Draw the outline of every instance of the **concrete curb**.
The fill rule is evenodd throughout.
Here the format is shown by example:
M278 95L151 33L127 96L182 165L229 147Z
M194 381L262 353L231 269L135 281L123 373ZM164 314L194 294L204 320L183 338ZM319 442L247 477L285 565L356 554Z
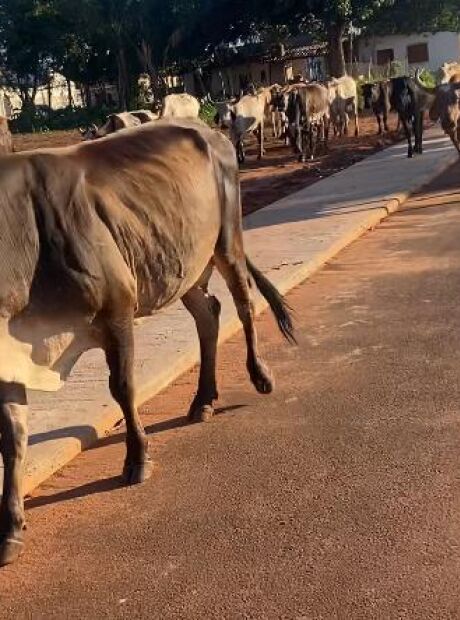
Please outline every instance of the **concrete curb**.
M293 265L281 273L277 272L275 280L269 275L283 295L304 281L347 246L398 209L410 195L431 181L452 164L457 159L444 154L439 162L422 175L416 184L407 191L399 191L392 193L386 198L377 201L378 205L360 215L358 224L349 229L318 251L309 259ZM91 425L76 427L71 436L63 430L62 437L57 432L55 439L36 443L33 447L33 459L28 462L24 483L24 494L29 493L81 452L113 429L122 417L118 407L112 400L105 400L100 411L91 419ZM137 382L137 403L141 404L156 394L193 366L199 361L199 350L196 342L194 346L188 344L183 351L178 350L166 367L157 372L150 378ZM221 323L219 342L223 342L240 330L240 324L235 313L223 312ZM256 312L258 315L267 308L267 302L259 295L254 299ZM343 175L363 161L339 173ZM346 218L348 212L338 214ZM390 146L384 153L394 148ZM94 405L94 401L87 406Z

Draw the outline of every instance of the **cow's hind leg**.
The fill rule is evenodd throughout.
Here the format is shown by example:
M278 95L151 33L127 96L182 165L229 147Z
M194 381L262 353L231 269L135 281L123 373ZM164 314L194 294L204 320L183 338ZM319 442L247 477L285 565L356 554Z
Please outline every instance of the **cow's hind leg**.
M135 405L133 373L134 349L133 320L133 312L131 311L123 315L106 317L105 322L105 353L110 372L109 385L112 396L117 401L121 408L126 422L126 457L123 472L123 477L127 484L141 483L151 476L153 465L148 453L148 442Z
M3 459L4 474L2 499L0 509L0 567L11 563L18 558L24 548L23 531L25 523L22 487L23 470L27 445L27 400L24 386L16 384L0 384L0 421L1 451Z
M273 381L268 370L260 358L257 348L257 337L254 322L254 312L249 290L249 276L247 270L245 257L242 251L235 250L225 251L218 244L216 248L215 257L216 266L224 278L232 295L236 308L244 330L247 347L247 369L251 380L258 392L265 394L271 393L273 389ZM242 239L240 245L242 249Z
M220 304L216 297L207 295L201 287L195 287L187 292L182 298L184 305L194 318L199 336L201 364L197 393L190 407L188 416L191 421L208 421L213 416L213 401L218 398L216 382L216 358L220 310Z

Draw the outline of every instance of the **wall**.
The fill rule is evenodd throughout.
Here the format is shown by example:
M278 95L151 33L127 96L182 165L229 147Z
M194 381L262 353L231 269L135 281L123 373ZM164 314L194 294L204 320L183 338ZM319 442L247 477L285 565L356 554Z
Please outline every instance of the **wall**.
M211 75L211 83L210 88L212 97L221 97L224 84L226 96L235 96L239 94L241 80L260 86L261 85L284 84L295 75L300 74L310 80L325 74L325 62L323 58L297 58L295 59L286 59L270 62L251 62L234 65L219 69L213 69ZM188 73L183 76L184 90L194 95L198 95L192 73Z
M359 62L376 64L377 51L390 48L394 49L394 59L407 63L407 46L419 43L428 43L429 62L419 64L409 65L409 68L424 67L436 72L445 61L460 59L460 34L451 32L439 32L437 33L427 33L407 35L394 35L382 37L375 37L363 38L359 41L358 48Z

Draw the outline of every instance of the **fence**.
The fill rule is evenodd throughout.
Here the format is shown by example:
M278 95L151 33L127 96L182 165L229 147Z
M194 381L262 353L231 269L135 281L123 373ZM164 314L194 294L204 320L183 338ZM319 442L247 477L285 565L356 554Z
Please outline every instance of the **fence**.
M371 61L366 63L360 62L354 62L346 65L347 73L357 79L362 79L371 81L376 80L381 80L404 75L410 75L414 73L415 69L413 65L409 65L407 59L397 59L382 65L377 65Z

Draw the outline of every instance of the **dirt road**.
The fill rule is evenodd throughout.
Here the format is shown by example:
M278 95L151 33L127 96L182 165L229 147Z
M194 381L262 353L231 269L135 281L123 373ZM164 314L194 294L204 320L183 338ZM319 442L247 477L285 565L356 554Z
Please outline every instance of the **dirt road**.
M241 169L243 207L245 214L255 211L287 195L351 165L369 155L397 141L400 137L394 130L383 137L376 135L376 120L370 116L363 116L360 121L361 136L357 139L353 136L331 139L329 153L321 154L313 161L302 164L298 163L290 148L269 137L266 143L266 157L262 162L256 161L256 144L254 138L249 138L248 158L246 163ZM57 131L47 133L14 135L14 148L19 151L45 147L64 146L81 142L79 131ZM390 127L396 127L396 117L392 113L389 123ZM267 137L271 131L267 129Z
M460 572L460 381L458 360L460 347L460 193L458 164L408 205L426 207L443 201L445 206L412 210L396 215L346 250L322 271L288 296L296 316L299 347L283 344L269 315L257 320L263 352L277 378L277 392L265 398L253 392L244 371L244 349L240 335L221 347L219 365L221 398L218 415L208 424L187 426L183 417L195 386L196 371L192 371L142 408L157 468L148 484L124 489L118 480L123 458L123 433L116 433L74 461L27 501L28 547L19 563L0 572L1 619L40 618L459 618L460 610L459 576Z

